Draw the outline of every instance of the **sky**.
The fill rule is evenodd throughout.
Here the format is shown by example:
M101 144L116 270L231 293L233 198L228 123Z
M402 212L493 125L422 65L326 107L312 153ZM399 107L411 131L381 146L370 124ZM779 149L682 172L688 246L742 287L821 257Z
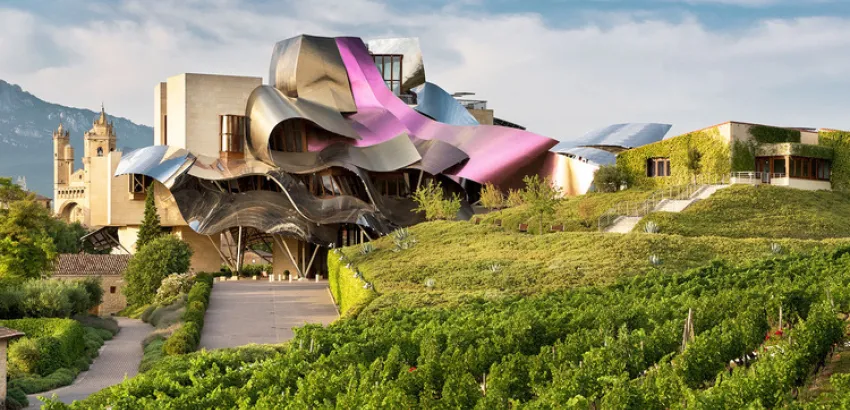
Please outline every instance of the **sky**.
M850 0L254 0L0 0L0 79L17 84L42 99L64 105L98 110L102 101L109 112L149 126L153 121L154 85L170 76L186 72L262 76L267 80L269 60L275 42L300 34L370 38L419 37L428 80L451 92L470 91L487 100L497 116L549 137L569 140L609 124L629 122L657 122L673 124L672 136L730 120L789 126L850 129Z

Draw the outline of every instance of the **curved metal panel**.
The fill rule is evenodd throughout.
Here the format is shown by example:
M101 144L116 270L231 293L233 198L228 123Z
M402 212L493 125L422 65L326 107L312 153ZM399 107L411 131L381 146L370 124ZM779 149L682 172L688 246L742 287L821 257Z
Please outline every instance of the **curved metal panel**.
M149 176L155 179L167 187L173 184L174 179L186 172L195 161L195 157L184 149L172 147L165 145L158 145L137 149L123 156L116 168L115 176L130 174L140 174Z
M599 165L610 165L616 163L616 154L603 150L591 147L578 147L560 151L558 153L567 155L576 159Z
M275 43L269 70L269 84L289 97L309 100L315 103L333 108L337 111L348 113L356 110L347 75L334 39L330 38L303 35Z
M417 105L413 108L419 112L432 118L437 121L447 124L454 125L479 125L479 123L469 112L469 111L447 92L440 87L427 81L426 83L412 90L417 96Z
M238 178L242 176L251 175L265 175L274 170L275 168L257 160L245 159L223 159L205 156L198 156L193 165L188 171L189 175L205 180L216 181Z
M338 143L330 145L318 152L290 152L270 151L273 163L283 171L296 174L310 173L336 166L352 169L355 167L375 172L388 172L397 170L418 162L422 159L415 146L407 135L401 134L394 138L375 145L364 147L359 147L348 144Z
M387 39L373 39L366 42L369 53L373 54L396 55L402 55L401 86L401 92L404 93L425 83L426 79L423 58L418 38L391 38Z
M419 169L434 175L442 173L449 168L458 164L470 158L466 153L450 144L437 140L425 140L415 139L414 143L422 159L419 163L410 166L408 168Z
M596 147L610 152L617 153L629 148L633 148L662 140L672 126L668 124L652 123L626 123L624 124L615 124L591 131L574 141L564 141L552 148L552 152L562 152L568 149L578 147Z
M304 99L297 99L288 97L278 90L269 86L260 86L255 89L248 98L246 113L250 120L250 135L247 141L248 148L254 157L271 164L272 160L269 150L269 139L277 126L285 121L293 119L302 119L310 121L325 130L341 136L356 139L360 138L348 122L346 122L340 113L328 107L314 103Z
M358 112L348 117L364 140L378 142L391 138L401 132L406 132L413 137L426 140L437 139L457 147L469 156L469 161L452 174L481 183L492 182L497 183L553 147L557 141L521 130L496 126L454 126L437 122L417 112L396 97L385 85L362 41L357 38L337 38L340 53L347 70Z

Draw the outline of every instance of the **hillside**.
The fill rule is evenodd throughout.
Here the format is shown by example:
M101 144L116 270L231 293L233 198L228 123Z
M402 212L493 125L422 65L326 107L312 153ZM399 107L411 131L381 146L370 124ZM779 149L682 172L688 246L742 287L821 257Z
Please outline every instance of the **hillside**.
M418 242L412 249L395 252L392 237L384 237L373 242L374 251L364 256L360 247L343 248L346 260L361 271L364 277L374 285L379 297L370 304L367 311L375 311L392 306L428 306L459 303L479 298L490 299L503 296L540 294L580 286L611 284L619 278L639 275L654 270L667 273L682 272L691 268L702 266L715 259L726 260L737 264L773 256L771 246L774 242L781 246L781 253L800 252L831 248L850 241L841 239L822 241L791 239L737 239L637 233L626 235L589 232L569 232L538 235L515 233L489 225L477 225L467 222L428 222L408 229ZM650 261L652 254L660 258L661 263L655 267ZM434 287L424 286L428 279L434 279Z
M812 239L850 237L850 194L831 191L808 191L769 186L758 186L736 185L718 191L709 198L695 203L680 213L659 212L648 215L635 229L639 231L648 220L659 224L660 232L693 237L700 236L717 236L737 238L789 238Z
M0 150L2 157L0 164L0 176L27 176L28 188L48 197L52 197L53 189L53 152L52 133L61 121L65 129L70 131L71 142L77 154L76 166L81 167L80 157L83 147L83 133L89 130L93 121L98 113L91 110L68 107L44 101L25 91L19 86L0 80ZM119 148L125 152L151 144L153 133L152 127L136 124L124 118L110 116L110 120L114 122Z

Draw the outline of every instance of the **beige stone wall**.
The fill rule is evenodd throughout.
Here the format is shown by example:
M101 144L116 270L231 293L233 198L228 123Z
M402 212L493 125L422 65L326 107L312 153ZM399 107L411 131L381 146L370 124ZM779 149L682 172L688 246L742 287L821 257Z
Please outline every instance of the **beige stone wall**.
M186 226L187 224L182 215L172 194L165 186L158 182L154 183L155 188L154 192L156 205L162 226L170 227L177 226Z
M831 190L831 183L828 181L802 179L785 177L783 178L771 178L771 185L782 186L798 189L807 190Z
M801 131L801 143L803 144L818 145L819 141L819 136L818 132Z
M0 343L0 409L4 409L5 400L7 392L7 349L7 341L3 339Z
M169 145L185 148L195 154L218 157L220 148L218 116L224 114L245 115L247 100L253 90L262 84L262 78L187 73L172 77L167 80L167 131Z
M123 226L118 228L118 239L122 246L128 250L131 254L135 254L136 250L136 243L140 227L138 226Z
M167 82L161 82L156 85L154 91L154 138L153 145L168 145L165 137L168 135L164 133L165 129L163 122L167 113Z
M127 301L123 291L126 284L122 275L89 275L80 273L79 275L54 275L52 278L67 281L76 281L85 279L92 276L101 278L101 286L104 292L102 304L96 309L96 313L100 316L109 316L122 310L127 307Z
M191 263L191 268L196 272L219 272L222 262L218 249L220 248L220 235L214 235L208 236L195 233L192 229L187 226L174 228L173 234L181 239L190 245L193 251Z
M494 121L494 114L493 110L489 109L468 109L469 113L482 125L493 125Z

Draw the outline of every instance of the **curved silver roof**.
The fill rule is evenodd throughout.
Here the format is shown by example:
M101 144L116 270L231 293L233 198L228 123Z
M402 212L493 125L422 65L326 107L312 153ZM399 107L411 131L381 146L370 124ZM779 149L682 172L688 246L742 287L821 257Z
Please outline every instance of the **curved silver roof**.
M608 165L616 163L616 154L596 148L588 147L576 147L557 152L578 159L586 160L587 162L599 165Z
M580 147L594 147L615 153L631 148L637 147L662 140L672 126L671 124L649 123L627 123L623 124L615 124L591 131L574 141L562 141L550 150L554 152L563 152L571 148Z
M415 110L432 118L437 121L447 124L456 125L479 125L479 123L469 112L465 107L461 105L458 101L442 88L430 82L426 83L411 90L411 91L417 95L417 106L414 107Z

